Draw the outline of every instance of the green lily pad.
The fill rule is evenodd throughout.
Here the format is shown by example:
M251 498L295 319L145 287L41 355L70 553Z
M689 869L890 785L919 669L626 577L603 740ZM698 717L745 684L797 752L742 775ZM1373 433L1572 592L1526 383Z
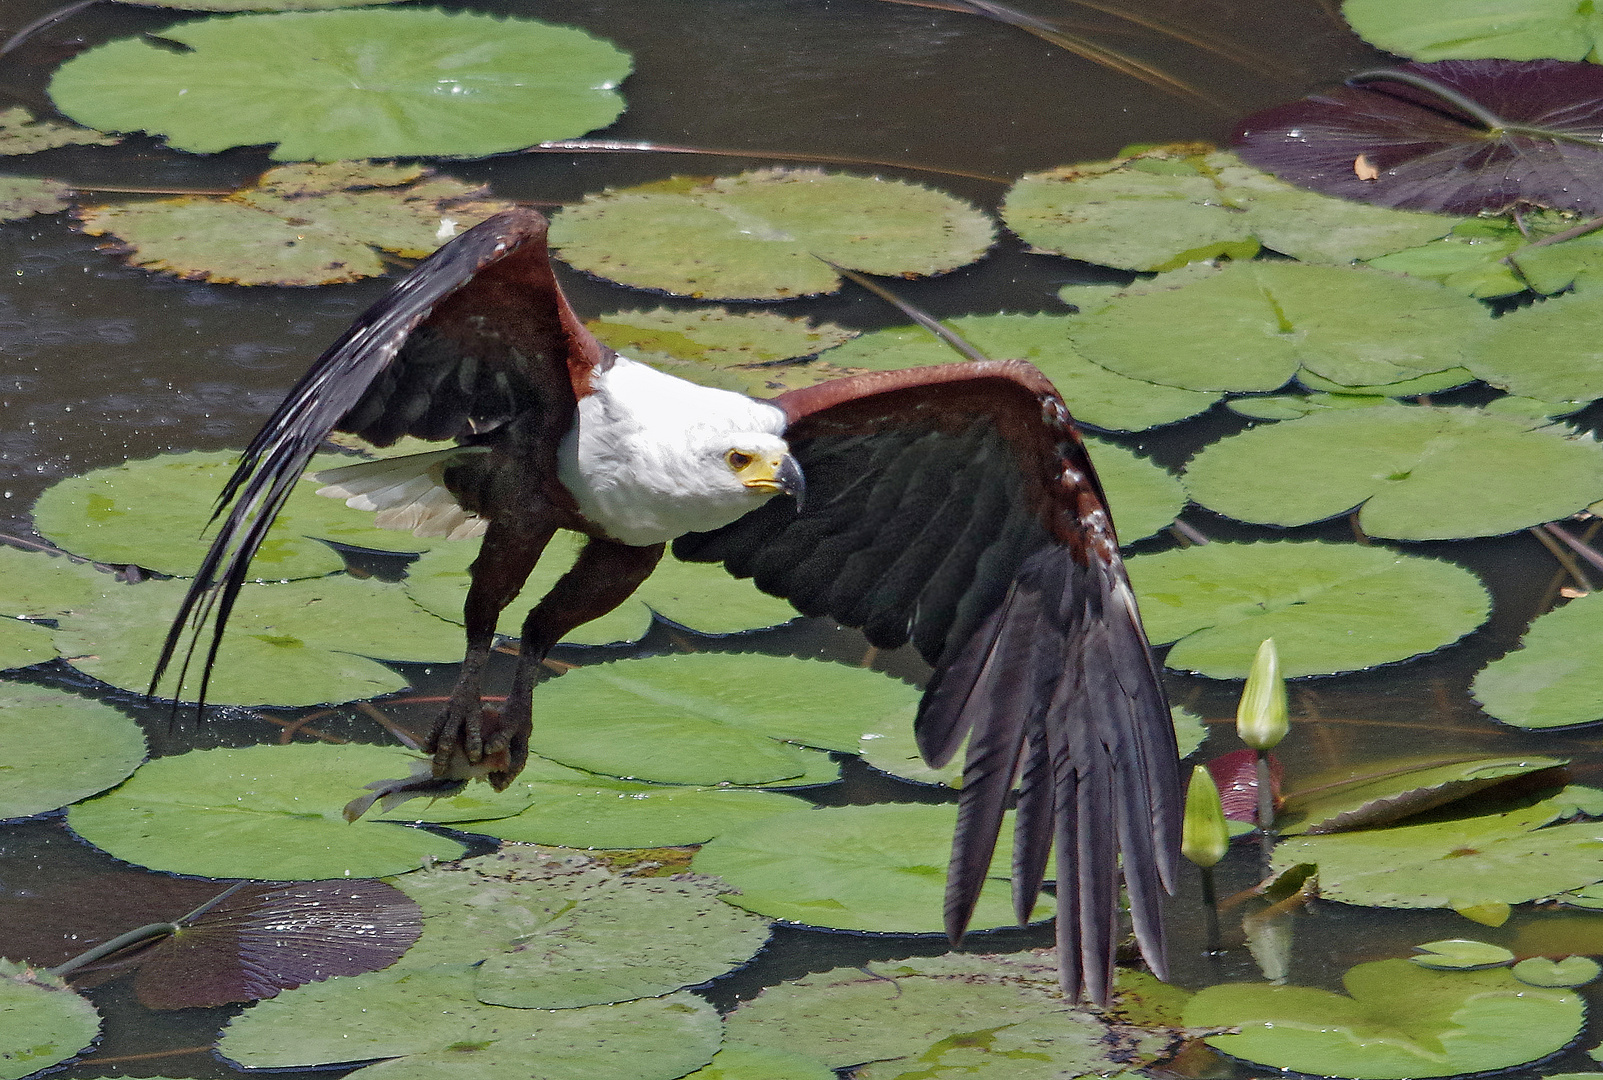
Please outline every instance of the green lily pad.
M72 189L60 181L44 178L0 177L0 221L19 221L33 216L56 213L68 207Z
M382 274L390 268L380 251L412 258L427 256L444 241L511 204L487 199L489 189L434 174L418 166L404 167L357 162L286 165L266 172L253 184L222 198L198 196L80 208L77 213L83 231L95 236L114 235L133 264L185 278L225 284L306 286L351 281Z
M819 363L786 363L839 346L858 336L858 332L828 323L814 324L806 318L787 318L771 311L737 312L720 306L688 311L661 308L651 311L626 311L600 317L585 324L603 344L623 354L695 383L757 396L767 396L846 374L834 365Z
M719 899L728 887L702 879L629 877L581 854L513 845L493 854L403 877L396 883L423 907L425 934L398 965L413 970L475 963L474 991L481 1002L525 1009L565 1009L658 996L712 979L746 963L768 940L770 923Z
M1472 349L1466 363L1476 376L1515 395L1551 402L1565 401L1586 402L1603 396L1603 350L1596 342L1595 326L1603 315L1603 300L1595 296L1578 296L1558 299L1505 314Z
M1603 495L1603 445L1553 429L1534 430L1529 421L1467 408L1393 405L1368 409L1335 411L1254 429L1209 445L1188 464L1183 480L1192 499L1223 515L1257 523L1290 526L1323 520L1359 507L1359 525L1368 535L1410 540L1495 536L1570 515Z
M1548 58L1578 61L1592 57L1603 37L1603 19L1590 6L1534 0L1461 0L1447 7L1424 0L1345 0L1342 13L1360 37L1382 49L1418 60L1493 58L1529 60Z
M1209 1036L1208 1044L1225 1053L1264 1065L1318 1075L1374 1080L1442 1076L1498 1070L1540 1059L1562 1048L1581 1031L1585 1010L1578 996L1558 990L1534 990L1505 970L1458 972L1427 971L1399 958L1359 964L1344 975L1345 995L1308 987L1237 983L1208 987L1197 994L1183 1012L1187 1026L1241 1028L1240 1033Z
M56 619L76 609L90 604L119 585L111 574L102 572L91 565L63 556L0 545L0 614L19 618Z
M1550 824L1575 812L1560 796L1527 808L1470 818L1322 836L1309 836L1285 840L1275 848L1274 863L1278 868L1301 863L1318 863L1321 895L1327 899L1360 905L1408 908L1458 907L1489 903L1520 903L1585 887L1603 879L1603 843L1596 823Z
M1549 295L1569 288L1579 277L1603 270L1603 243L1590 234L1553 244L1532 245L1576 224L1573 215L1533 208L1516 221L1510 216L1472 218L1459 222L1447 236L1369 260L1373 268L1429 279L1476 298L1493 298L1531 290Z
M804 805L782 794L725 787L709 788L632 783L570 770L575 779L561 782L545 781L530 784L535 799L529 808L515 815L461 826L469 831L509 841L598 849L648 848L702 844L722 833L754 821L803 809Z
M1166 666L1218 678L1244 678L1256 649L1265 637L1275 639L1286 677L1349 671L1400 661L1447 646L1482 624L1490 610L1489 597L1474 574L1453 564L1373 547L1307 542L1272 542L1248 544L1215 543L1131 558L1127 564L1149 637L1154 643L1177 642L1165 659Z
M100 1016L89 1002L67 988L64 981L38 970L7 960L0 960L0 1080L19 1080L71 1058L92 1043L100 1031Z
M1603 631L1603 601L1585 595L1537 618L1521 640L1520 647L1487 665L1476 676L1470 688L1477 702L1494 718L1517 727L1533 728L1561 727L1603 719L1603 665L1596 657L1598 634Z
M427 156L475 157L523 148L547 140L574 137L611 123L624 108L615 87L630 71L629 55L577 29L528 20L415 8L249 15L199 20L164 29L161 37L189 47L181 53L136 37L114 41L77 56L59 68L51 84L52 99L65 116L105 131L149 131L180 150L212 154L231 147L276 143L271 157L282 161Z
M1487 320L1476 301L1432 282L1353 267L1319 267L1281 261L1235 263L1177 288L1123 297L1102 310L1079 317L1071 331L1073 343L1086 358L1129 377L1202 391L1268 391L1283 386L1301 368L1343 385L1392 383L1463 365L1465 347Z
M1297 381L1309 390L1337 395L1381 396L1391 398L1402 398L1433 394L1456 388L1475 381L1473 374L1465 368L1457 367L1393 383L1356 386L1345 385L1321 377L1305 369L1298 372Z
M1133 431L1173 423L1207 410L1221 395L1131 379L1089 361L1068 338L1077 320L1068 316L996 314L963 316L947 320L943 323L992 359L1027 359L1041 369L1059 390L1077 422L1108 430ZM961 361L962 357L922 327L900 327L872 332L824 355L830 363L841 367L886 370Z
M1544 957L1534 957L1523 960L1513 965L1512 972L1517 979L1530 985L1542 987L1577 987L1595 981L1603 972L1603 966L1587 956L1571 956L1557 962Z
M53 634L50 628L43 625L14 619L0 619L0 670L23 668L55 659L59 654L54 645Z
M870 1080L972 1076L1012 1080L1053 1080L1060 1077L1109 1074L1151 1063L1173 1042L1173 1034L1128 1027L1107 1015L1063 1001L1054 984L1055 972L1037 953L1002 956L950 956L876 962L860 968L843 967L769 987L756 998L742 1003L728 1018L728 1038L739 1045L758 1046L816 1057L835 1069L859 1065L854 1075Z
M187 575L198 565L211 541L204 533L216 498L239 455L225 451L164 454L67 478L46 490L33 508L39 531L66 550L105 563L138 565L164 574ZM317 576L342 569L344 561L321 540L380 550L414 552L426 550L437 541L372 526L372 515L349 508L339 500L315 496L316 480L298 485L251 564L257 579L275 581ZM352 463L342 455L320 455L308 466L312 471Z
M0 155L25 155L69 145L113 145L121 141L117 138L95 131L47 120L39 120L25 108L14 106L0 110Z
M1263 245L1306 262L1345 263L1411 247L1443 235L1451 228L1452 218L1368 206L1303 190L1246 166L1232 153L1199 151L1197 144L1183 144L1101 162L1061 167L1024 176L1009 191L1001 214L1009 227L1035 248L1094 263L1140 271L1164 271L1215 258L1250 260Z
M545 1080L672 1080L708 1062L718 1047L722 1025L713 1006L692 994L565 1010L513 1009L480 1003L472 997L473 972L466 964L456 964L429 970L393 969L362 976L336 978L282 993L234 1018L224 1030L217 1050L227 1059L245 1068L291 1068L384 1058L396 1059L368 1067L366 1080L510 1075L538 1076Z
M863 730L916 711L917 689L870 670L784 657L703 653L674 655L579 668L540 687L541 718L529 742L532 751L575 768L626 778L678 784L767 784L810 775L815 767L810 755L786 743L855 752Z
M1409 957L1409 961L1421 967L1436 970L1470 970L1510 966L1516 957L1508 949L1482 942L1464 939L1449 939L1421 944L1414 947L1421 955Z
M634 188L603 192L559 213L552 222L550 242L564 260L582 270L629 286L709 299L777 299L835 291L841 279L821 258L851 269L879 275L924 276L947 272L981 258L995 238L991 219L959 199L915 184L807 170L774 168L706 181L682 177Z
M219 653L206 700L213 704L300 705L359 700L405 688L407 680L366 655L393 661L456 661L463 652L462 630L417 608L397 585L340 575L273 585L244 586ZM98 601L61 618L54 637L57 647L74 667L108 684L144 693L161 646L187 582L150 580L134 585L119 586ZM165 683L156 692L180 700L195 700L202 675L196 662L181 683Z
M942 931L942 900L956 814L955 805L881 804L821 809L771 818L721 834L699 850L692 863L696 872L718 875L738 890L728 901L766 916L812 926L890 933L934 933ZM1015 924L1005 880L986 883L971 925L978 929ZM1005 825L995 866L1008 866L1012 825ZM1047 917L1047 910L1039 907L1036 917Z
M0 819L23 817L53 810L116 785L137 769L147 753L144 734L134 721L112 707L54 689L18 683L4 683L0 685L0 762ZM71 738L61 738L62 731L71 731Z
M726 1042L708 1065L688 1076L684 1080L836 1080L838 1074L822 1061L809 1055L771 1048Z
M1269 420L1290 420L1332 409L1364 408L1388 403L1389 398L1377 395L1362 395L1313 393L1305 395L1286 395L1254 396L1231 399L1225 404L1231 411L1250 418Z
M917 783L940 784L955 788L961 787L965 754L961 749L948 764L938 769L931 768L921 757L911 721L881 724L875 731L867 732L861 737L857 751L866 763L876 769ZM1171 710L1180 758L1188 757L1201 747L1209 734L1201 718L1176 705Z
M195 751L150 762L116 790L68 810L68 824L80 837L120 859L157 870L208 877L275 880L371 877L403 873L430 859L451 859L462 853L462 845L427 832L374 821L345 822L343 804L356 794L363 778L395 767L395 750L363 745L294 744Z
M1315 834L1378 826L1440 806L1513 778L1566 765L1566 759L1534 756L1457 759L1383 760L1308 779L1286 797L1276 817L1276 829L1283 835L1305 833Z
M562 639L567 643L594 644L639 640L650 626L653 610L670 621L705 633L722 634L781 624L799 616L788 602L761 592L748 580L734 579L718 565L682 562L667 551L651 577L618 609L578 628ZM404 584L407 594L425 610L460 624L469 581L468 568L477 555L478 541L441 544L409 566ZM584 539L566 532L553 541L516 598L503 611L497 632L515 638L528 611L570 567Z

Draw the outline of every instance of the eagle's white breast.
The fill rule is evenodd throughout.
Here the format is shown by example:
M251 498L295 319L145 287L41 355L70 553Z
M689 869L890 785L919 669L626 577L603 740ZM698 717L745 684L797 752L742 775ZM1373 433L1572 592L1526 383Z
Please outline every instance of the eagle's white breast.
M743 485L725 463L724 456L735 447L750 452L784 452L785 414L778 407L735 393L696 385L619 356L609 370L596 375L593 392L579 400L577 419L561 446L559 478L576 499L581 513L617 541L638 546L660 543L688 533L720 528L761 505L767 496Z

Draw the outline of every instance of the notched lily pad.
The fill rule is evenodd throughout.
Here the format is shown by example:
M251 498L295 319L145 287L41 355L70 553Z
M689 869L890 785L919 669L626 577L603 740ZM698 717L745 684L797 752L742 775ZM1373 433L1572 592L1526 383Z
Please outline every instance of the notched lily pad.
M1417 245L1446 234L1452 221L1434 216L1370 207L1300 189L1244 165L1236 156L1201 144L1178 144L1101 162L1061 167L1021 178L1008 193L1001 213L1008 226L1037 249L1108 266L1141 271L1166 271L1214 258L1251 259L1264 246L1306 262L1343 264Z
M1591 294L1563 298L1504 314L1472 348L1465 363L1476 376L1515 395L1547 402L1587 402L1603 396L1603 349L1597 342L1596 328L1603 315L1603 298Z
M1065 316L996 314L963 316L944 321L947 326L992 359L1026 359L1038 366L1060 391L1076 421L1106 430L1133 431L1173 423L1205 411L1221 396L1217 393L1189 390L1126 377L1088 360L1069 339L1077 320ZM900 327L872 332L826 354L824 360L841 367L885 370L962 361L963 357L921 327Z
M115 236L118 250L137 266L189 279L229 284L306 286L351 281L384 273L390 267L380 252L421 259L447 240L510 204L488 199L489 190L414 166L405 168L357 162L338 162L326 165L290 165L267 171L253 184L223 198L196 196L79 208L77 215L83 231L96 236Z
M1603 965L1586 956L1571 956L1562 960L1556 961L1541 957L1528 958L1513 965L1512 972L1521 982L1540 987L1578 987L1594 981L1603 973Z
M65 1061L89 1046L99 1033L101 1017L87 1000L69 990L59 978L9 960L0 960L0 1080L17 1080Z
M159 870L201 876L277 880L370 877L403 873L430 859L452 859L463 851L461 844L420 830L369 820L346 823L341 810L365 777L396 768L397 751L364 745L294 744L196 751L152 761L116 790L70 809L67 824L82 838L120 859Z
M806 318L789 318L768 311L738 312L720 306L688 311L667 309L616 312L587 322L587 326L603 344L623 354L695 383L764 397L846 374L840 367L816 361L797 362L850 341L859 333L830 323L815 324Z
M819 777L817 756L792 744L854 752L863 733L889 720L910 716L916 708L917 688L872 671L806 660L748 654L699 653L631 660L579 668L540 687L543 721L531 735L531 750L575 768L624 778L676 784L788 784L827 782L834 777L832 766Z
M1498 57L1514 60L1537 60L1549 57L1580 62L1593 56L1603 38L1603 26L1595 9L1583 4L1554 4L1539 0L1487 0L1443 6L1428 0L1346 0L1341 13L1362 38L1385 50L1420 60Z
M24 817L58 808L114 786L132 773L144 759L147 750L143 732L133 720L108 705L49 688L19 683L0 683L0 790L0 819Z
M1535 619L1516 649L1489 663L1475 677L1470 690L1485 711L1498 720L1522 728L1546 728L1563 727L1603 719L1603 663L1598 656L1597 642L1603 631L1603 600L1594 595L1577 598Z
M1356 670L1399 661L1447 646L1480 625L1490 612L1489 596L1472 573L1453 564L1373 547L1308 542L1216 543L1131 558L1127 563L1149 637L1154 643L1177 642L1165 659L1166 666L1219 678L1244 678L1259 642L1271 636L1276 642L1287 677Z
M878 962L859 968L839 968L770 987L735 1010L728 1018L728 1037L733 1043L812 1056L837 1069L859 1065L854 1074L869 1080L962 1075L998 1080L1049 1080L1056 1077L1108 1074L1150 1065L1177 1040L1179 1032L1136 1027L1119 1011L1126 998L1117 997L1111 1015L1066 1002L1056 990L1055 953L1045 952L998 955L953 955Z
M865 273L913 277L944 273L981 258L994 239L991 219L961 200L920 185L811 170L774 168L705 181L684 178L593 195L553 218L550 241L563 259L581 270L630 286L707 299L777 299L836 291L841 280L821 258Z
M1533 756L1447 760L1433 759L1376 762L1343 770L1338 774L1310 778L1285 798L1275 824L1283 836L1300 833L1316 834L1375 827L1429 810L1514 778L1565 766L1566 759Z
M1193 501L1226 516L1262 524L1293 526L1323 520L1358 508L1358 524L1368 535L1407 540L1448 539L1499 535L1571 515L1603 495L1603 448L1594 439L1559 428L1533 426L1528 419L1468 408L1390 405L1368 409L1332 411L1253 429L1209 445L1188 464L1183 480Z
M1249 116L1238 125L1232 143L1243 159L1290 182L1326 194L1390 207L1459 214L1503 210L1518 203L1595 214L1603 207L1603 70L1594 64L1551 60L1464 59L1398 65L1395 77L1372 77ZM1483 18L1500 19L1506 12L1483 9Z
M1079 317L1070 328L1071 341L1085 358L1131 378L1202 391L1267 391L1279 389L1301 369L1343 386L1395 383L1462 366L1467 343L1485 326L1485 312L1474 300L1434 283L1357 267L1320 267L1281 261L1235 263L1170 288L1121 297L1105 308Z
M416 8L285 13L203 19L163 29L161 38L188 47L181 52L140 38L123 39L89 50L61 66L51 83L51 97L63 114L105 131L149 131L180 150L212 154L231 147L277 143L271 157L281 161L430 156L473 157L516 150L547 140L574 137L611 123L624 108L616 87L630 71L629 55L582 31L531 20Z
M697 872L717 875L739 890L728 901L769 917L808 925L851 930L899 933L934 933L942 930L941 907L956 807L918 804L882 804L810 810L778 816L724 833L700 849L692 864ZM976 929L1015 924L1005 880L986 883L971 925ZM994 863L998 870L1008 865L1011 827L1007 825Z
M1221 1052L1263 1065L1323 1076L1378 1080L1488 1072L1535 1061L1561 1049L1580 1032L1585 1012L1579 996L1559 990L1534 990L1506 971L1428 971L1399 958L1359 964L1344 975L1345 995L1308 987L1233 982L1201 990L1184 1009L1187 1026L1239 1028L1239 1033L1210 1036L1206 1041Z
M500 852L398 879L398 885L423 906L425 934L396 970L425 970L439 966L475 964L474 989L479 1001L523 1009L566 1009L659 996L721 975L747 962L767 941L770 923L721 900L728 887L714 880L692 876L635 877L612 870L597 860L575 852L509 844Z

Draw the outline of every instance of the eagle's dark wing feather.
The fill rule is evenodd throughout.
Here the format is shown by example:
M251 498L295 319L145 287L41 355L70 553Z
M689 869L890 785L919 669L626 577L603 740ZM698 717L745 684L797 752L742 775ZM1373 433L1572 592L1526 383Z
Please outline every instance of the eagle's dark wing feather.
M1118 927L1117 880L1121 852L1137 938L1153 969L1164 972L1161 894L1174 884L1180 816L1178 758L1159 673L1143 634L1099 484L1060 399L1045 378L1028 363L1004 361L870 374L794 391L774 399L792 419L785 435L808 480L804 507L779 499L719 531L682 537L674 546L681 559L718 562L807 613L862 627L871 643L888 648L911 642L935 668L916 721L920 748L931 764L944 764L967 737L969 745L947 894L946 927L955 940L966 928L986 876L1011 789L1019 782L1014 874L1015 905L1022 921L1033 908L1056 837L1058 936L1065 989L1103 1002L1109 992Z
M509 210L466 232L412 270L318 359L252 440L219 498L213 519L223 519L165 642L150 686L152 695L189 629L194 633L184 663L186 669L206 622L213 624L199 697L202 702L222 631L248 573L248 565L316 449L333 429L351 432L384 446L409 433L424 438L493 440L495 431L532 412L541 413L542 424L561 433L571 424L578 387L586 387L591 369L605 362L596 344L560 301L545 246L546 221L533 211Z

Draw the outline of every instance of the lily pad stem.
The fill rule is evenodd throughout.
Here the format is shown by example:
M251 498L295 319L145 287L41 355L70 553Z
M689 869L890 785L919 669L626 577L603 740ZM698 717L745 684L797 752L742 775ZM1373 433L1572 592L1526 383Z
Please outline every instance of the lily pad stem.
M1596 568L1603 569L1603 555L1556 523L1548 522L1539 527L1561 541L1577 553L1587 562Z
M150 939L170 936L177 933L207 911L242 888L247 883L240 880L196 909L174 921L149 924L127 932L100 944L55 967L47 969L49 974L62 977L129 947Z
M1274 796L1271 779L1268 749L1258 748L1256 752L1257 823L1259 827L1261 850L1266 870L1270 864L1275 843L1275 813Z
M1219 912L1219 907L1215 889L1214 870L1213 866L1199 866L1205 922L1205 955L1215 955L1222 952Z
M1349 85L1367 82L1386 81L1401 83L1426 91L1462 111L1484 127L1493 135L1508 133L1532 135L1544 138L1596 147L1603 141L1595 136L1590 137L1554 129L1516 123L1504 119L1470 98L1428 77L1409 72L1383 69L1359 73L1347 79Z

